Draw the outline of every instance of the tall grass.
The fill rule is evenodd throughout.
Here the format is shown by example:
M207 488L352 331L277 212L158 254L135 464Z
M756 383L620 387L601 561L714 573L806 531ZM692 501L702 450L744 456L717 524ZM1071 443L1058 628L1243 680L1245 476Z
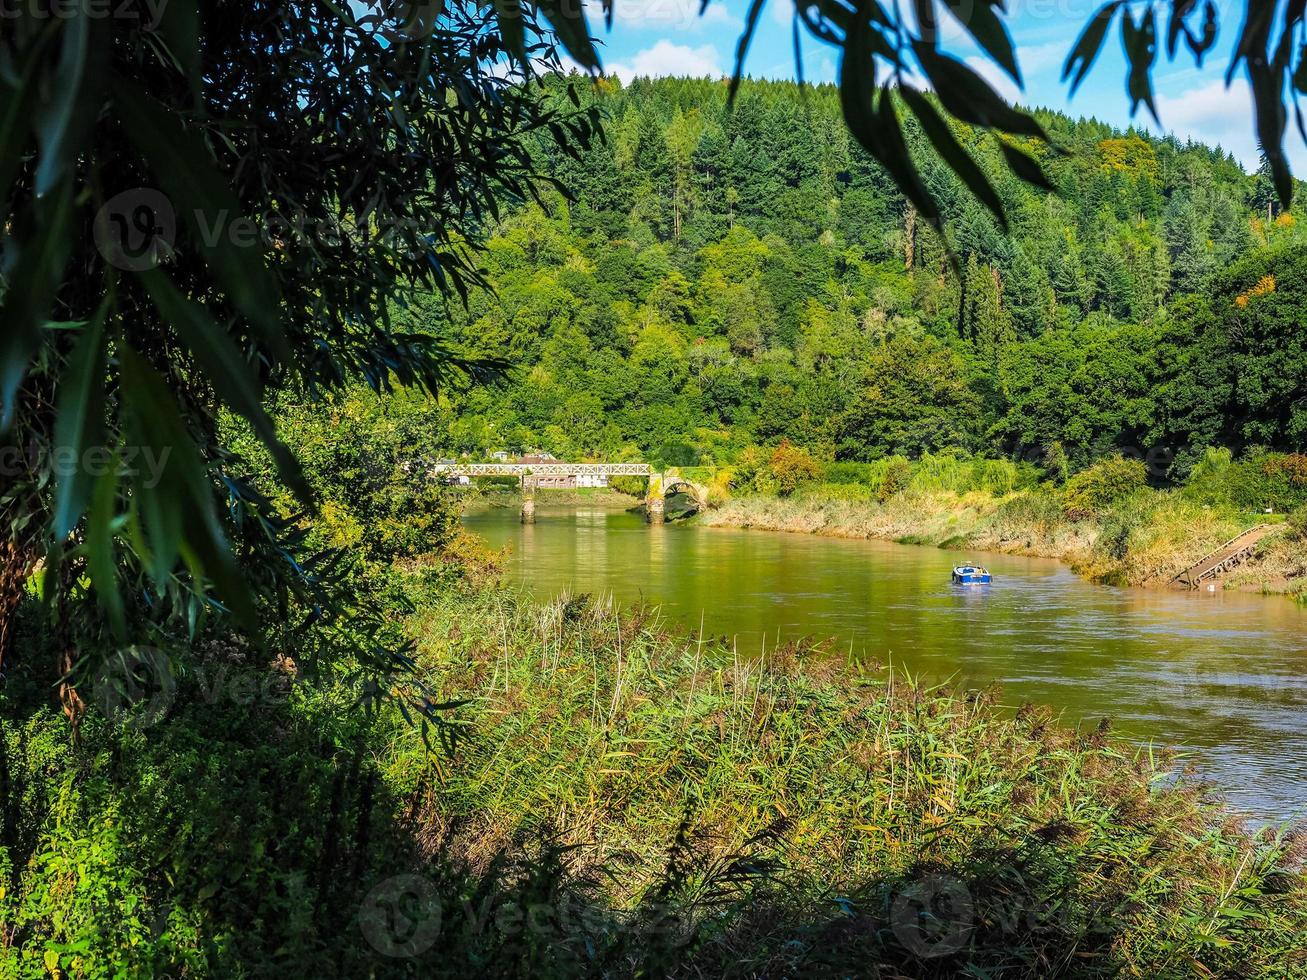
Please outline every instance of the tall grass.
M666 632L655 613L576 596L539 607L513 594L460 587L417 571L406 577L417 666L444 692L463 734L452 753L429 751L420 732L392 710L370 718L352 705L351 686L288 687L295 665L261 665L257 652L234 640L209 643L198 676L182 678L165 718L143 729L88 716L80 744L40 692L0 688L0 976L78 978L119 976L624 977L1294 977L1307 970L1307 902L1299 834L1246 830L1198 785L1174 776L1168 758L1115 742L1103 727L1070 730L1037 709L998 714L989 695L950 692L875 666L859 668L806 643L771 650L763 660L740 660L725 641ZM249 699L272 675L283 695Z
M537 608L500 592L432 605L419 619L420 658L453 692L482 691L470 719L474 733L423 815L433 825L458 827L456 845L475 857L549 824L580 846L590 871L619 869L607 891L616 907L637 908L665 884L667 851L688 838L697 841L703 868L725 855L749 855L729 903L696 922L696 940L677 956L678 975L788 976L1295 976L1307 969L1307 892L1297 834L1245 831L1196 784L1173 778L1170 758L1115 742L1104 728L1072 730L1029 707L1013 717L997 713L988 695L953 693L877 667L859 669L803 643L772 650L762 661L742 661L721 641L669 635L649 610L624 611L580 596ZM417 756L412 744L391 757L400 772Z

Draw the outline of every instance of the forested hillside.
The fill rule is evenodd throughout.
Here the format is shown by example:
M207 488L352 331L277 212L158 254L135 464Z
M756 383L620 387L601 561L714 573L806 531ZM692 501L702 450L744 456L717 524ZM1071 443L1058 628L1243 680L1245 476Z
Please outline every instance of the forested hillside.
M802 89L791 83L746 83L732 113L722 81L672 79L609 85L596 96L607 116L607 143L578 162L540 148L541 167L576 194L507 212L484 260L495 293L473 294L468 310L422 309L421 316L475 351L506 355L518 366L520 384L469 396L453 426L454 450L542 449L563 457L638 455L669 463L727 463L747 445L791 440L823 459L859 460L945 450L1014 456L1076 468L1120 448L1175 452L1180 473L1208 446L1293 448L1307 435L1307 350L1298 327L1307 312L1307 255L1294 213L1280 213L1270 181L1218 151L1050 114L1040 118L1066 156L1031 141L1021 148L1040 158L1061 193L1054 195L1010 176L995 138L967 130L958 134L999 190L1011 222L1008 233L929 152L919 127L904 122L924 179L945 207L960 279L943 244L844 129L834 88Z

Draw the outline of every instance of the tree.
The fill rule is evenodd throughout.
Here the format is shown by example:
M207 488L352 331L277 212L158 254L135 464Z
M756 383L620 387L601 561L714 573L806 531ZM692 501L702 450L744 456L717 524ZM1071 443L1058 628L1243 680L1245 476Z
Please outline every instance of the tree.
M869 355L861 385L839 425L839 457L843 459L869 460L896 453L912 455L952 448L972 448L977 422L977 401L967 389L958 357L931 337L909 338L893 338Z
M297 388L316 398L358 378L378 391L405 384L429 390L462 377L483 378L503 362L464 359L398 311L413 289L464 295L482 281L471 253L502 197L528 197L553 175L536 169L527 144L544 132L564 153L590 142L597 118L589 95L572 88L567 101L542 98L535 71L561 65L555 37L586 73L601 70L584 10L557 4L433 5L246 4L237 15L206 0L172 0L155 23L144 0L124 0L108 20L87 0L51 19L35 4L6 19L0 99L0 181L4 202L4 332L0 340L0 424L6 440L34 447L7 486L0 596L0 642L30 572L42 558L50 609L99 607L85 622L125 638L129 619L146 611L153 631L228 610L249 624L257 617L257 597L298 572L286 562L255 489L236 478L212 427L218 404L244 416L276 460L281 478L311 503L310 488L263 407L265 392ZM938 318L951 287L936 275L948 251L916 222L943 228L941 201L968 192L1005 228L1008 208L977 159L985 152L1036 188L1052 189L1045 123L1005 104L979 73L937 46L940 4L927 0L902 10L860 0L854 4L795 4L798 26L840 51L840 111L866 156L878 162L907 199L907 248L927 317ZM1302 6L1250 3L1230 69L1244 68L1252 85L1268 185L1286 206L1294 190L1282 146L1287 116L1280 93L1302 91ZM723 127L727 221L761 213L786 188L818 174L826 154L773 152L785 144L784 119L745 97ZM1132 103L1154 107L1150 79L1158 7L1170 6L1166 51L1174 57L1181 39L1200 60L1216 39L1215 5L1110 4L1103 8L1072 51L1064 72L1074 87L1087 75L1115 19L1122 20ZM1156 296L1153 252L1133 241L1127 255L1104 249L1108 308L1139 310ZM665 132L644 122L634 155L656 177L632 236L654 239L662 222L679 226L679 209L658 210L671 176ZM962 24L1001 71L1020 83L1015 47L991 4L981 3ZM1109 192L1118 209L1125 199L1110 183L1152 177L1131 139L1112 162ZM147 449L170 460L157 476L120 466L128 452ZM780 304L778 331L759 330L768 344L797 329L800 296ZM906 67L920 75L935 95L896 85ZM1011 138L979 145L952 123ZM750 5L740 61L765 3ZM94 449L99 466L55 467L55 458L83 459ZM796 249L793 269L813 269L814 250ZM849 168L849 180L870 180L865 160ZM907 143L931 153L919 170ZM729 89L739 92L742 62Z
M1172 198L1166 209L1165 228L1173 279L1173 287L1187 293L1196 291L1215 267L1214 256L1210 247L1206 224L1200 216L1189 194L1179 193Z
M1155 437L1184 450L1187 459L1195 458L1208 445L1227 445L1239 450L1254 445L1288 448L1300 447L1307 438L1307 345L1298 326L1307 314L1303 300L1307 286L1307 247L1299 245L1279 252L1254 254L1213 279L1208 290L1179 304L1161 339L1161 360L1168 368L1158 396L1163 411Z
M208 616L228 611L248 626L256 625L261 598L291 593L310 620L330 622L333 599L293 559L284 538L290 532L221 443L214 424L220 405L245 418L303 504L312 503L311 488L264 407L268 391L292 389L317 398L357 380L380 392L401 384L428 391L502 369L501 359L463 359L436 336L410 328L394 305L414 289L465 294L482 281L470 249L502 195L526 195L534 173L525 138L546 126L568 150L589 142L597 118L589 109L561 109L540 100L526 63L506 76L492 64L513 47L486 11L456 6L437 22L413 21L405 10L252 2L238 12L197 0L169 2L155 23L146 4L127 0L107 19L95 4L75 4L53 20L29 5L5 19L0 188L6 217L0 395L6 444L30 447L29 462L6 486L0 550L0 639L6 639L21 587L39 558L61 658L57 670L74 681L95 664L76 651L108 653L116 642L194 636ZM547 38L534 54L542 66L558 65L558 51ZM529 13L520 27L540 38L544 27ZM383 656L366 666L384 672L395 663ZM65 704L76 713L76 693L65 686Z

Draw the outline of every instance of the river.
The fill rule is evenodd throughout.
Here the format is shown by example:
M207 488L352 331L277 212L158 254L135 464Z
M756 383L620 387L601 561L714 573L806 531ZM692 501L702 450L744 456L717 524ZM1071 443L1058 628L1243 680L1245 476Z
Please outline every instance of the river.
M971 687L1000 683L1003 704L1047 703L1072 723L1109 717L1119 736L1183 749L1202 774L1218 782L1233 806L1263 821L1307 816L1307 612L1288 599L1236 593L1193 593L1104 587L1088 583L1057 562L1002 555L976 555L890 543L676 524L651 528L637 515L598 506L552 507L541 500L535 525L521 525L515 508L470 510L464 522L496 548L509 547L508 579L542 599L563 591L611 595L624 605L642 601L659 606L669 620L709 634L733 637L742 656L802 636L835 638L843 652L903 667L927 679ZM989 588L951 586L948 574L957 559L983 560L996 576Z

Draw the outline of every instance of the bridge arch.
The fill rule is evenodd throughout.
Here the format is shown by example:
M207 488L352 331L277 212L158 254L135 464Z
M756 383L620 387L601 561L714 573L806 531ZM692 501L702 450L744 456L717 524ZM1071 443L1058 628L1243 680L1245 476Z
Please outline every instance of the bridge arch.
M693 503L695 512L702 512L709 507L709 488L705 485L697 483L687 478L677 470L673 469L662 473L651 473L646 501L646 510L651 523L661 523L665 518L666 498L679 493L685 493Z

